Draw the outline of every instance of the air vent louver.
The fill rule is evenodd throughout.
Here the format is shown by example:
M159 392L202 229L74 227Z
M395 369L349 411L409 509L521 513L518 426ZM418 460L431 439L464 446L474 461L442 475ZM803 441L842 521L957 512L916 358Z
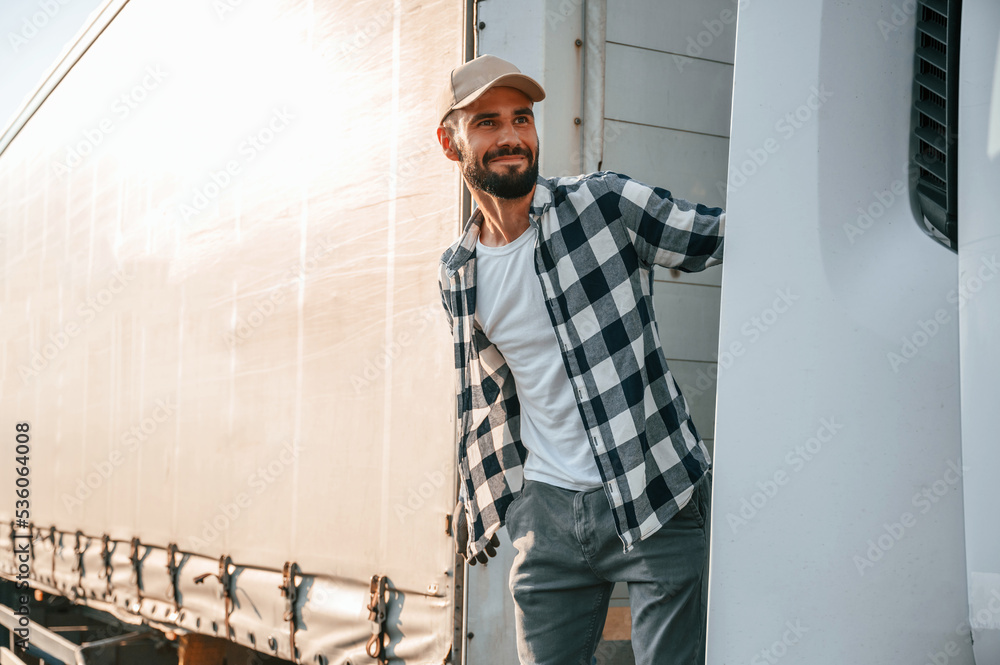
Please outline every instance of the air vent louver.
M956 252L957 242L958 55L961 0L917 0L916 49L911 143L916 211L922 229L942 244Z

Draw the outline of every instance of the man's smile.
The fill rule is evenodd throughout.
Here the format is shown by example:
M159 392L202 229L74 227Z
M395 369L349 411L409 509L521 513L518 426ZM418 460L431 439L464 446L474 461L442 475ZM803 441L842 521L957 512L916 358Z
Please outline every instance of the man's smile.
M511 155L507 156L498 157L494 158L489 161L490 164L496 163L501 164L511 164L516 163L521 160L527 161L526 158L520 155Z

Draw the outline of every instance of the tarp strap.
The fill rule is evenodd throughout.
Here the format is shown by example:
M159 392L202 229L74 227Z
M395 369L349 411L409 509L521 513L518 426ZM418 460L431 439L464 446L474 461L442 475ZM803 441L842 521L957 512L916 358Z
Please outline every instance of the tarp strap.
M289 630L290 660L298 663L298 655L295 640L295 634L297 625L295 608L297 596L297 590L295 578L301 572L296 562L288 561L283 565L282 582L279 588L286 601L286 606L283 619L289 622Z
M176 543L169 543L167 547L167 560L166 564L167 568L169 588L169 597L173 600L174 614L179 616L180 608L179 591L177 578L178 568L176 561L176 555L178 551L178 547Z
M366 645L366 651L369 656L383 665L388 663L384 647L386 608L385 596L387 587L385 575L372 575L370 583L370 601L367 607L369 611L369 619L372 623L372 634Z
M77 597L86 596L86 592L83 586L84 568L84 553L89 546L89 537L85 546L83 543L84 535L81 530L76 530L75 535L74 545L73 549L75 560L73 572L77 572L77 582L73 590L74 593Z
M130 559L132 567L131 581L136 586L136 602L130 608L133 612L137 613L141 607L142 599L142 586L141 571L142 559L139 555L141 544L138 537L133 537L130 542Z
M234 606L232 592L232 576L229 569L232 565L232 558L228 555L221 555L219 561L219 571L217 574L209 573L205 573L194 578L194 584L202 584L207 577L214 577L218 579L221 587L225 605L225 626L226 638L230 640L231 634L231 616Z
M50 528L49 538L52 544L51 573L51 581L53 586L56 586L56 579L55 574L56 564L57 542L56 536L57 530L54 524Z
M112 592L112 575L113 571L112 558L112 553L117 546L117 541L114 547L110 547L111 540L109 535L106 533L102 535L101 555L102 559L103 573L106 583L106 596L111 596Z

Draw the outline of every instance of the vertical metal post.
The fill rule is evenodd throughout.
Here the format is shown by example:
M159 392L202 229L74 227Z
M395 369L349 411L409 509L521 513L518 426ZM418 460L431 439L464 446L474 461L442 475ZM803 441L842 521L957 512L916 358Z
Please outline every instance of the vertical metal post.
M453 643L452 662L467 665L466 637L468 630L468 614L467 565L463 557L456 556L454 568L454 588L456 613L455 622L456 629ZM477 4L476 0L466 0L465 7L463 38L464 62L475 59L477 52ZM457 231L461 231L472 212L473 200L460 174L460 217ZM456 464L454 504L458 502L459 482L458 465ZM456 460L458 447L458 423L456 423L455 442Z
M0 604L8 607L13 608L16 602L16 591L14 583L4 580L0 580ZM11 648L11 644L10 632L5 628L0 628L0 647Z

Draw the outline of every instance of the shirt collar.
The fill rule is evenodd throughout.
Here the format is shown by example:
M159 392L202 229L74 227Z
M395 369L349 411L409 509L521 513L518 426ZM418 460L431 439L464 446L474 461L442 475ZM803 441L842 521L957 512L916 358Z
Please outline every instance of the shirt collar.
M467 262L474 252L481 228L483 217L481 210L477 208L471 215L467 221L453 253L447 262L446 267L449 275L453 274ZM532 201L529 211L529 224L533 227L537 226L538 220L553 203L553 185L548 178L538 176Z

